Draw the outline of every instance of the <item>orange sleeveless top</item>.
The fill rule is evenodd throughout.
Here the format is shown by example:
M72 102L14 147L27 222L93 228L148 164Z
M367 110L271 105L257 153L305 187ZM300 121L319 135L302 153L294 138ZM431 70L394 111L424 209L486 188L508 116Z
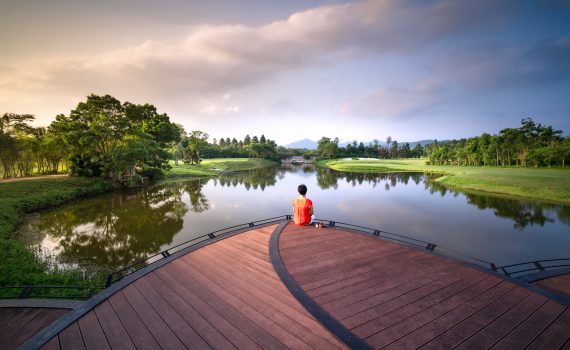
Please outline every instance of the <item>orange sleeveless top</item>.
M296 225L308 225L311 221L311 209L313 205L312 201L309 199L304 199L298 198L293 201L294 213L293 220Z

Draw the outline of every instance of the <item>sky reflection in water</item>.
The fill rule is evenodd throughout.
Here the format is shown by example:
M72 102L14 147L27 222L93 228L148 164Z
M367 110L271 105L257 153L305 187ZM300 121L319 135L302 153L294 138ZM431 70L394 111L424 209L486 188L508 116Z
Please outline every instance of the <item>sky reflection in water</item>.
M70 264L108 271L122 267L172 246L221 228L256 220L291 213L291 200L295 197L297 184L304 183L309 187L308 197L314 201L316 217L351 223L406 235L501 265L539 259L568 257L570 242L570 207L456 192L438 185L422 174L352 174L308 167L277 167L236 174L225 175L219 178L194 180L184 179L164 182L147 189L136 191L119 191L99 196L30 217L23 229L23 238L33 245L40 246Z

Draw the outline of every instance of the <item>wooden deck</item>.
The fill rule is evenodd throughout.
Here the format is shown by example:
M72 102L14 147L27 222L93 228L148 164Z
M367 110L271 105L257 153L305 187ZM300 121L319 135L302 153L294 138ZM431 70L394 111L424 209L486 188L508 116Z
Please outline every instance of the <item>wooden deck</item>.
M124 279L78 307L23 345L23 349L284 349L347 349L341 339L353 348L426 349L478 348L509 349L570 349L570 311L568 307L509 280L427 252L355 232L332 228L299 227L281 222L241 233L224 239L217 237L210 243L167 258L162 263L152 265ZM16 318L0 318L2 330L21 328Z
M331 228L321 229L288 225L279 238L279 252L288 271L304 291L325 310L343 325L373 348L410 349L494 348L499 349L557 349L570 347L570 311L567 307L504 279L425 252L364 235Z
M69 309L47 308L22 308L24 307L14 308L9 307L5 308L0 308L0 348L5 349L11 349L16 348L22 344L38 332L69 312Z
M560 275L562 276L557 276L544 279L533 282L533 284L540 286L540 287L558 294L570 299L570 275Z
M271 264L268 249L270 236L277 225L273 225L243 233L206 246L171 262L153 271L117 292L63 330L45 344L44 349L195 349L284 349L288 348L305 349L341 349L346 347L317 322L293 297L280 281Z

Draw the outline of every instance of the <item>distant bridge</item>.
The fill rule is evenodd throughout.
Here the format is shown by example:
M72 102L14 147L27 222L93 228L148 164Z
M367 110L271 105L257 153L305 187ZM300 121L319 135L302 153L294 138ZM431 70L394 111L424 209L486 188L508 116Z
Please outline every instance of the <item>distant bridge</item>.
M314 157L309 158L311 159L306 159L302 156L293 156L293 157L282 159L281 162L283 164L313 164L315 159Z

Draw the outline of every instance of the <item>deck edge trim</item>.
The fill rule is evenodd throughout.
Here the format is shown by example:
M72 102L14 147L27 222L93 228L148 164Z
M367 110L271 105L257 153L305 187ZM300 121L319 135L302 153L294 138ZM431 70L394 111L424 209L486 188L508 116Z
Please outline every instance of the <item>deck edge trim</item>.
M282 232L288 222L282 222L273 232L270 239L269 247L269 251L272 264L279 277L285 286L302 306L315 317L317 321L323 325L326 329L352 349L373 349L366 342L345 327L337 320L319 305L304 291L289 273L283 261L279 252L279 239Z
M79 305L64 316L57 320L49 326L43 329L23 344L16 349L21 350L38 349L44 345L67 327L110 297L114 294L135 281L149 273L187 254L211 244L242 233L263 227L274 225L284 220L279 218L278 220L240 229L222 236L218 236L212 239L200 242L174 253L166 258L160 260L127 276Z

